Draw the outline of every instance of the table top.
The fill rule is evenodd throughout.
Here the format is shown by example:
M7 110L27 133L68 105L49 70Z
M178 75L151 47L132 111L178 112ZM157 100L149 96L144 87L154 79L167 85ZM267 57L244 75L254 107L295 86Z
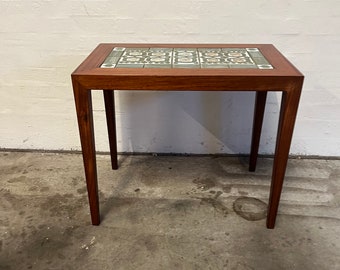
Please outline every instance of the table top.
M271 44L141 44L101 43L93 51L78 67L72 74L72 78L91 89L101 89L154 90L159 89L166 90L183 89L194 90L207 90L210 85L212 90L219 90L231 85L233 90L249 89L249 85L253 84L259 90L264 89L266 84L271 82L272 88L281 88L287 86L290 80L296 78L303 78L302 74ZM258 84L260 77L262 86ZM264 78L268 80L263 84Z
M188 68L248 68L273 69L273 66L267 61L258 48L174 48L161 48L157 47L143 48L131 47L127 48L123 47L114 47L101 66L103 68Z

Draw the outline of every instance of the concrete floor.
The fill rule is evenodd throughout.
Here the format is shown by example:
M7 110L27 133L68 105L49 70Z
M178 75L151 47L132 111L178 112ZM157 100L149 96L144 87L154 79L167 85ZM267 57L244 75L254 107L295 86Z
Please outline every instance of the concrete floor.
M259 269L263 270L288 269L340 269L340 160L290 160L275 230L266 230L265 219L272 164L272 159L260 159L256 173L248 173L245 158L211 157L119 156L120 169L114 172L110 168L109 156L98 155L98 167L102 222L100 226L91 226L81 156L77 154L65 154L0 152L0 269L64 269L223 269L242 270Z

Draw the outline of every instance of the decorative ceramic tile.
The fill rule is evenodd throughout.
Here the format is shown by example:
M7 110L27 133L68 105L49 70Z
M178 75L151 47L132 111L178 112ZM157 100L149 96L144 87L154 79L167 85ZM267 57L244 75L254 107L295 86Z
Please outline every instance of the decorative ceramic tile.
M103 68L184 68L243 68L266 69L273 69L273 66L267 61L258 48L131 48L115 47L101 66Z

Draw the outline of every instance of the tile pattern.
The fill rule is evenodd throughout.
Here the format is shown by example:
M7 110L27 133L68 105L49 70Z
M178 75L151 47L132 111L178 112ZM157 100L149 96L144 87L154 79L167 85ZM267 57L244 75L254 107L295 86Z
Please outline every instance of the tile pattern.
M267 69L273 69L273 66L267 61L258 48L131 48L115 47L101 66L103 68L177 68L244 68Z

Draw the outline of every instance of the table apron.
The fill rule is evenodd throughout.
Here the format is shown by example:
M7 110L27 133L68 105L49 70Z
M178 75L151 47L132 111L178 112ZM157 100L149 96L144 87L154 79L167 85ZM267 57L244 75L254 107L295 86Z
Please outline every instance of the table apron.
M90 76L92 77L75 75L74 78L86 89L99 90L104 89L127 90L149 90L190 91L288 91L295 88L294 85L299 83L302 77L253 77L249 76L241 77L197 77L185 76L167 77L163 76L159 77L155 76Z

